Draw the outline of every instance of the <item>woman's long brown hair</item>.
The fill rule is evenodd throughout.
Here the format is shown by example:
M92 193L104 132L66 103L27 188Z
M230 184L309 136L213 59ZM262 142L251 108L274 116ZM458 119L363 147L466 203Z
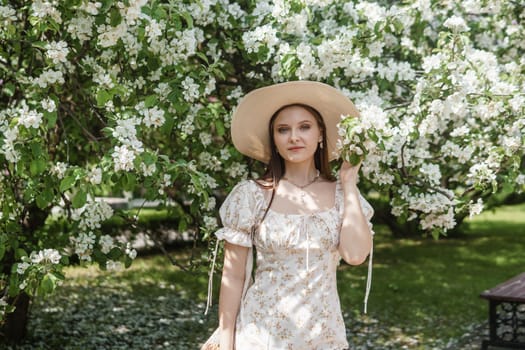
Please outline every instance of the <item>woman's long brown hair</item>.
M323 119L321 115L317 110L310 106L304 104L296 103L283 106L274 113L271 118L268 127L269 128L270 148L271 152L270 159L265 172L257 181L258 184L267 189L272 188L276 188L280 180L285 175L285 164L283 159L277 151L277 148L274 141L274 122L279 113L286 108L296 106L301 107L308 111L315 119L321 131L322 137L322 148L318 145L314 155L315 168L320 171L320 176L330 181L335 181L335 179L331 172L329 161L326 132L326 127Z

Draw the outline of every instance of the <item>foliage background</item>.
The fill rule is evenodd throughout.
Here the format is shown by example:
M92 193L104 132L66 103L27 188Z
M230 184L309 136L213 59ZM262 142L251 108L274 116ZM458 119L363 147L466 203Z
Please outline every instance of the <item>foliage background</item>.
M523 189L524 77L524 2L471 0L460 2L420 0L399 2L381 1L179 1L2 1L0 37L0 186L0 245L2 309L9 312L21 293L44 295L52 292L64 277L62 268L72 263L96 261L102 269L117 269L130 265L137 252L103 230L102 222L117 216L133 227L138 216L113 209L96 197L127 193L162 202L176 222L179 230L196 229L198 238L206 238L217 227L216 206L229 188L240 179L260 172L262 166L244 158L232 148L228 131L232 109L247 91L275 82L297 79L321 80L339 88L353 100L362 112L361 133L342 124L342 148L351 154L354 134L364 136L360 141L366 154L361 185L363 192L376 199L377 217L399 233L414 228L437 235L452 229L466 217L503 201L494 193L512 193Z

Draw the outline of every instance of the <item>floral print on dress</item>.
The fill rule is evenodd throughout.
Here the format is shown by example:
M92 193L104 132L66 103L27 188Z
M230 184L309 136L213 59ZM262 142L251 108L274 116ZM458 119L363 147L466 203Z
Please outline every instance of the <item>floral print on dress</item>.
M342 222L343 205L343 194L339 180L336 185L336 195L335 206L331 209L309 214L283 214L270 209L253 240L250 234L252 225L267 205L263 192L254 181L243 181L234 188L221 207L220 214L224 227L216 232L217 237L231 243L247 247L254 245L256 249L256 267L255 278L242 301L237 319L235 334L236 350L260 350L264 349L281 350L287 349L316 350L339 350L348 349L345 327L337 291L336 271L341 258L338 251L339 235ZM373 209L365 199L360 196L363 212L369 221L373 214Z

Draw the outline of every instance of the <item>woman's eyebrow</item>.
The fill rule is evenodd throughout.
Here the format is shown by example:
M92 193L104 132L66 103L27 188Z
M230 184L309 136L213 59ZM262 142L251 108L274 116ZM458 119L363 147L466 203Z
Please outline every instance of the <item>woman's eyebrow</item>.
M303 120L301 121L300 121L296 124L311 123L313 122L309 120ZM276 124L276 127L283 126L289 126L289 124L283 123L279 123L281 124Z

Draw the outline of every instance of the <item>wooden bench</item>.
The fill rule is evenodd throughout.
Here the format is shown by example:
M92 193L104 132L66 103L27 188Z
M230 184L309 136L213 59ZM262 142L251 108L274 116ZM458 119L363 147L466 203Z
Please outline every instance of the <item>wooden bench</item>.
M489 290L485 291L479 296L489 301L489 340L483 340L482 345L482 350L487 350L489 346L496 346L514 349L525 349L525 272Z

